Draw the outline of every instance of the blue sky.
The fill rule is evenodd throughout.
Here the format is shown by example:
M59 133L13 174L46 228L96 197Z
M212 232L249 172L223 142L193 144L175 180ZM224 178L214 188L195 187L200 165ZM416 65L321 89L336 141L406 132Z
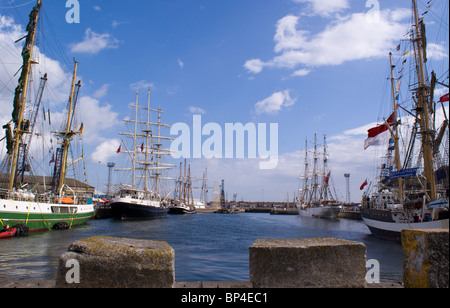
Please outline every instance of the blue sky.
M410 0L372 1L374 6L365 6L371 1L353 0L224 0L122 1L80 0L80 23L67 24L65 0L44 0L39 44L40 60L39 71L51 71L50 92L46 97L48 107L55 110L66 103L74 57L79 63L79 76L83 82L78 115L85 126L83 142L88 180L93 186L102 186L107 179L106 161L120 161L115 152L120 142L117 132L127 130L122 120L133 115L129 105L135 98L135 91L139 90L141 106L147 103L147 85L152 87L151 101L153 106L164 109L163 122L170 124L181 122L191 125L193 114L202 114L203 123L279 123L279 161L278 169L266 171L258 169L258 160L236 159L191 160L193 173L200 178L206 165L209 171L210 184L225 179L230 200L233 193L238 193L238 199L259 200L282 200L299 187L298 176L303 173L303 155L306 137L312 141L316 132L320 141L327 134L333 179L341 200L345 195L344 173L351 173L352 199L359 202L361 195L359 187L365 179L373 177L376 172L375 159L382 154L383 149L362 150L367 130L389 115L388 52L393 52L396 63L402 59L402 54L410 47L403 41L410 27L412 5ZM425 18L431 43L429 64L448 85L448 5L448 1L434 0L432 8L426 9L427 1L419 1L419 13L429 10ZM11 41L20 38L34 2L26 0L0 0L2 39ZM9 121L11 89L15 87L12 76L20 67L18 56L20 49L1 45L1 54L3 61L0 86L1 124ZM121 177L116 174L114 181L118 183ZM401 43L400 52L394 48ZM442 88L437 94L445 94Z

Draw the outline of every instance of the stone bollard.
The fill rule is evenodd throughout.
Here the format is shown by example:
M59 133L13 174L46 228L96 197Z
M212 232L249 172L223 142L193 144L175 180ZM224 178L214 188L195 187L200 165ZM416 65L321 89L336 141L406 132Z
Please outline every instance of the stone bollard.
M174 251L166 242L105 237L95 237L74 242L69 248L69 252L60 257L56 283L56 288L172 288L175 282L175 271L174 266L175 255Z
M403 230L401 236L404 255L404 284L405 288L449 288L449 229L430 229L428 230Z
M332 238L324 238L322 239L292 239L288 240L274 239L257 240L250 248L250 279L255 288L366 288L366 249L365 244Z

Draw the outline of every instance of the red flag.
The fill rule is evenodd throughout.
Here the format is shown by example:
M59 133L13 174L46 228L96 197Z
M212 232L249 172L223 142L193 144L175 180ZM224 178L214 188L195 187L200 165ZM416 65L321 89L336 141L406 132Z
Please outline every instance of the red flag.
M450 101L449 100L449 93L447 93L447 94L441 97L439 101L441 103Z
M117 153L121 153L121 147L120 145L117 151Z
M367 178L364 183L361 185L360 189L361 191L365 189L364 188L368 185Z
M49 165L56 162L54 153L53 153L51 161L50 160Z
M141 152L145 151L144 150L144 143L142 143L141 148Z
M327 175L325 180L325 184L328 185L329 184L329 180L331 175L331 170Z
M389 130L388 125L384 124L381 125L373 128L369 130L368 131L368 139L365 140L365 144L364 149L366 149L370 146L383 144L383 140L385 139L382 134ZM386 121L389 125L389 126L393 126L396 119L395 118L395 111Z

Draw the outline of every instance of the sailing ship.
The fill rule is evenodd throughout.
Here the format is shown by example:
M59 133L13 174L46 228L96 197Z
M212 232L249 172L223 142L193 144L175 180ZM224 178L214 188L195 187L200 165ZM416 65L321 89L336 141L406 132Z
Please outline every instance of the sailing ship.
M122 144L126 150L122 150L122 146L119 147L118 153L128 154L132 164L129 168L116 169L116 171L132 171L132 185L122 184L120 189L116 195L110 202L113 216L119 219L142 219L167 217L170 202L169 197L170 193L165 196L160 194L162 180L173 180L173 178L164 177L161 171L171 169L176 166L174 165L161 162L163 155L170 155L171 151L162 147L162 140L172 140L172 138L161 135L161 127L170 128L169 125L161 123L162 109L152 109L150 105L150 87L148 90L148 103L147 107L139 106L139 96L136 92L136 104L131 106L135 111L135 116L134 120L124 120L127 124L131 123L134 124L134 130L129 129L130 133L120 133L121 136L125 136L131 139L131 149L122 138ZM151 122L151 113L158 113L158 122L155 123ZM139 121L139 111L144 111L146 117L146 121ZM143 179L143 188L138 188L137 178ZM149 184L149 180L153 180L153 188L151 189ZM156 135L153 134L154 127L157 127ZM137 175L139 171L141 175Z
M3 227L7 225L18 230L25 230L24 233L46 230L65 228L86 223L94 215L94 207L88 203L90 196L78 195L75 189L68 186L66 180L67 160L72 139L77 135L81 135L83 129L73 129L73 116L81 83L76 84L77 62L75 65L66 119L63 130L54 133L60 142L61 147L57 149L57 153L53 175L52 190L39 194L36 189L38 183L27 183L26 180L34 177L24 175L31 171L29 151L31 144L31 137L35 134L34 130L47 78L47 74L42 77L36 98L35 105L30 107L27 98L31 81L32 66L36 63L33 57L33 51L36 37L37 27L42 1L38 0L36 6L32 9L27 29L28 33L24 38L25 42L22 52L23 62L19 83L15 91L13 106L12 120L4 126L7 152L2 164L6 171L3 175L8 178L7 188L0 189L0 222ZM30 109L33 112L25 112Z
M311 175L309 171L310 162L308 156L308 140L306 140L305 153L305 169L303 178L304 184L300 192L298 211L301 216L305 216L318 218L337 219L342 206L335 197L337 193L331 191L330 180L331 176L331 172L328 168L328 158L326 136L324 137L323 160L323 168L321 172L319 169L319 158L317 136L315 135L313 158L313 169Z
M192 179L190 169L190 164L187 171L186 159L185 161L184 166L184 178L182 175L182 163L180 163L180 174L179 178L177 182L175 193L175 199L171 201L169 208L169 214L194 214L197 212L194 204L194 200L192 190Z
M394 240L401 240L401 231L405 229L449 229L448 194L449 189L448 146L448 120L443 102L448 101L448 94L442 97L438 103L434 102L435 85L440 84L448 89L448 85L438 80L434 71L430 80L426 78L426 65L427 59L426 52L427 40L423 18L419 17L417 1L413 0L413 24L410 41L414 51L413 71L415 76L411 78L412 82L409 87L412 94L413 105L409 110L403 107L399 100L401 76L395 80L392 56L390 52L390 78L392 90L393 114L381 125L369 131L369 137L366 141L366 148L378 136L383 132L389 131L391 137L386 161L382 164L379 181L376 186L376 191L371 194L367 193L363 196L362 207L362 217L372 234L379 237ZM399 108L406 111L413 120L412 131L410 135L410 141L402 162L400 148L400 128L401 122L398 115ZM445 118L440 129L436 129L436 113L441 105ZM417 142L421 142L420 151L415 155L414 149ZM444 155L441 154L442 143L447 133L446 143L444 147Z

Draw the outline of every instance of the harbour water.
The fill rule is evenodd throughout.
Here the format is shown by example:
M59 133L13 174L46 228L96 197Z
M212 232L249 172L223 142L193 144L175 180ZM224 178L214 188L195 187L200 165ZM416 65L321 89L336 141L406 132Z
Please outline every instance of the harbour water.
M0 241L0 279L55 279L59 258L74 241L95 236L112 236L141 239L159 240L168 242L175 250L176 280L185 282L196 281L249 281L248 249L256 239L273 238L303 238L332 237L361 242L367 246L367 259L375 259L379 261L381 269L381 281L402 281L403 269L403 257L402 248L399 243L378 239L372 236L363 222L343 219L334 221L296 216L276 216L265 214L244 214L226 215L201 213L201 214L182 216L172 216L162 219L143 221L91 220L86 225L63 231L52 231L33 234L24 238L14 238Z

